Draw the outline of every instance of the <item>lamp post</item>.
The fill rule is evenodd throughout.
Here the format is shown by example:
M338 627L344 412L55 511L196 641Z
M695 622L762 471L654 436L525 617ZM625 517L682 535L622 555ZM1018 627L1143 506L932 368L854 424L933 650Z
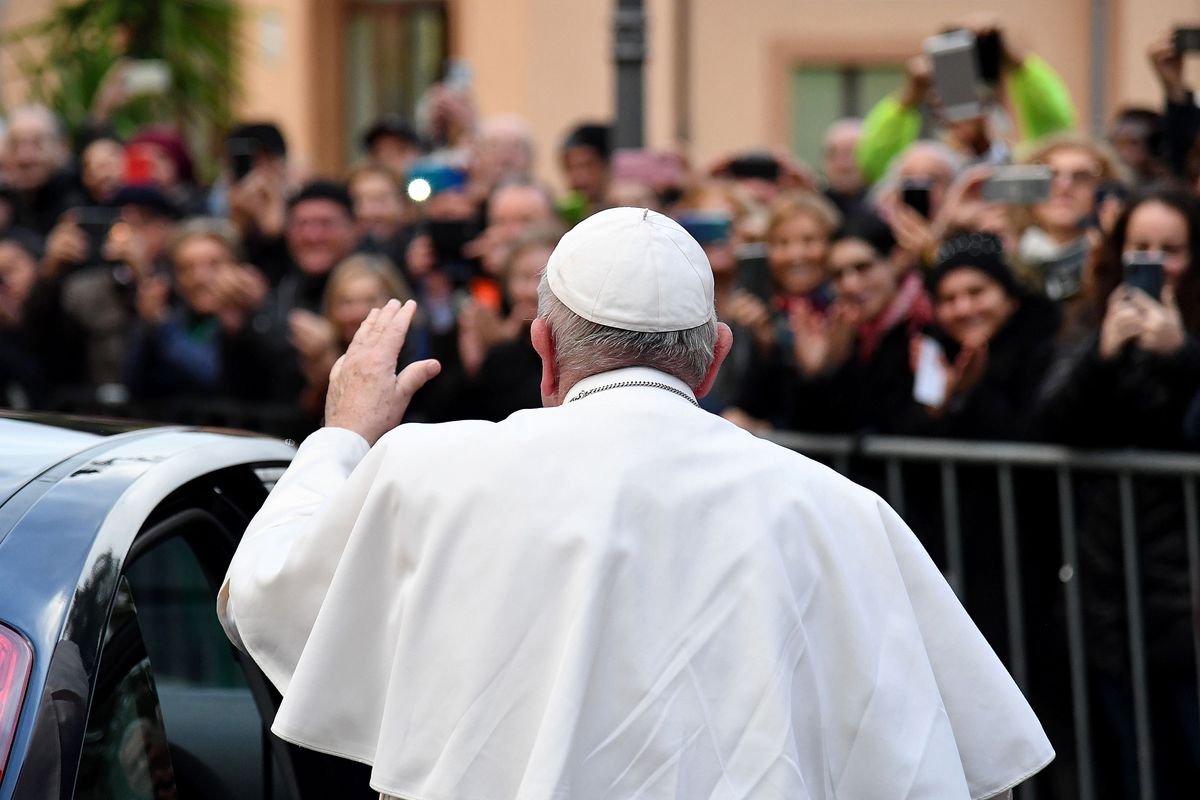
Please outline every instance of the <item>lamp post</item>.
M616 69L616 95L615 146L621 148L641 148L644 136L644 65L646 52L645 37L646 19L642 0L618 0L614 17L614 57Z

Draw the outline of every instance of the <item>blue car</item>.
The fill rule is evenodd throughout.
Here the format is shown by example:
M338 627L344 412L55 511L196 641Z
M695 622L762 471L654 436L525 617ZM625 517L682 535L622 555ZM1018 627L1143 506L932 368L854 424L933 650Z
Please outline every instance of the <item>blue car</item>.
M242 532L291 458L294 449L280 440L236 432L173 427L135 427L120 422L0 413L0 800L65 798L241 800L378 797L369 790L367 767L291 746L268 732L280 697L257 668L226 641L215 615L215 595Z

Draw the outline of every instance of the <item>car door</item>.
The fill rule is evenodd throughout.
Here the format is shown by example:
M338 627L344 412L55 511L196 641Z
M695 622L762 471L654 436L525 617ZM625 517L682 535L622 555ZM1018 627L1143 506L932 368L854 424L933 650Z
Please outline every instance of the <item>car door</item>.
M269 731L280 697L255 664L229 643L215 615L216 594L240 536L281 471L281 467L226 469L192 481L163 500L143 525L130 550L123 567L153 676L179 797L201 797L213 800L302 800L309 798L378 798L368 785L368 766L298 748L275 737Z

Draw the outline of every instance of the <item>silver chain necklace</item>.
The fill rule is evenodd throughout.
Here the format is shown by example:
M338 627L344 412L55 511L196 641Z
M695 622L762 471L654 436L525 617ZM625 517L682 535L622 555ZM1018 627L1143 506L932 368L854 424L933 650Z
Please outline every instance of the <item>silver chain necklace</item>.
M567 402L572 402L602 391L616 388L637 387L646 387L662 389L682 397L693 405L699 407L698 402L685 392L672 386L657 382L642 380L629 380L604 385L583 391Z

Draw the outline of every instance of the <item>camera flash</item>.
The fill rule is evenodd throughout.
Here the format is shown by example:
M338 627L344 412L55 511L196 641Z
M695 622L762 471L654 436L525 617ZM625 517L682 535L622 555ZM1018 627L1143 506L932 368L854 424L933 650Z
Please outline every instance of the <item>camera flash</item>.
M408 183L408 196L415 202L420 203L425 201L432 195L432 188L428 180L421 178L417 178Z

